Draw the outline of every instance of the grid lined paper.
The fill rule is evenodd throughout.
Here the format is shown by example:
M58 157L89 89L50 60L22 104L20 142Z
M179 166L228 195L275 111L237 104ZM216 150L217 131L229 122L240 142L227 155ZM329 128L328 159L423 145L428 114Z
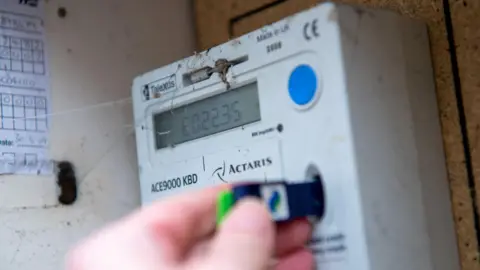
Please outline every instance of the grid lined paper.
M44 46L43 41L38 39L17 37L6 35L0 35L0 70L18 72L32 74L44 75L45 73Z

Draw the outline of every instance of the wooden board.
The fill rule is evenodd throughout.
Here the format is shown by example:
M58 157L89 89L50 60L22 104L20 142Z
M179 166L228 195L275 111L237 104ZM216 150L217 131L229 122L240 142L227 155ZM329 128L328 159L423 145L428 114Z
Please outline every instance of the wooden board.
M452 207L454 212L462 269L469 270L479 269L477 232L475 229L476 201L472 200L471 188L476 186L472 176L480 174L480 151L475 151L480 133L480 88L480 77L475 77L475 71L479 70L480 61L478 61L480 32L474 28L480 26L479 5L479 0L468 0L462 1L452 0L452 15L455 29L467 24L471 26L455 32L455 40L470 39L464 43L458 42L458 48L461 79L466 81L462 88L464 95L460 101L465 103L466 113L458 110L457 94L452 69L452 64L445 21L443 0L337 0L336 2L360 5L379 8L384 8L397 11L407 16L421 19L428 24L431 43L431 50L436 78L437 94L440 111L442 127L452 199ZM195 0L198 50L203 50L278 20L304 9L311 7L319 2L314 0L285 0L269 1L247 0L239 1ZM472 151L464 151L464 139L459 119L465 115L468 123L469 139ZM468 152L472 152L472 157L474 172L469 175L466 162L470 162ZM464 12L475 7L475 11L470 10L466 19Z
M471 163L470 187L472 192L472 196L476 197L478 203L480 196L480 102L480 28L480 1L476 0L449 0L449 5L451 13L452 30L456 49L455 54L457 62L453 68L454 76L458 76L458 80L455 81L457 91L459 91L462 97L465 119L465 128L464 132L468 134L468 141L469 147L467 151L471 158ZM465 238L461 245L466 246L471 245L476 239L472 237L471 239ZM462 220L459 225L460 228L466 222ZM479 227L477 223L477 240ZM475 269L480 269L479 263Z
M197 34L197 45L201 48L205 49L213 45L220 44L228 40L230 33L230 26L237 18L241 18L244 16L259 10L268 9L272 3L277 2L274 0L258 0L252 1L231 0L227 1L195 1L195 10Z

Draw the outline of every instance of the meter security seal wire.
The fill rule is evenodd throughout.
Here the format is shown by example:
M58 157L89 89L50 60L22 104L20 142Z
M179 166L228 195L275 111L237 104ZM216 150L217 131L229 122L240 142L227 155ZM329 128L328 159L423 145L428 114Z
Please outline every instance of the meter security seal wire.
M221 224L236 203L242 199L248 197L255 197L261 199L267 207L271 215L273 221L278 223L301 218L307 218L320 219L324 216L325 210L325 201L324 190L322 182L318 181L298 183L289 183L282 180L277 182L261 183L253 183L239 184L235 185L229 190L221 192L217 198L217 210L216 217L217 227Z

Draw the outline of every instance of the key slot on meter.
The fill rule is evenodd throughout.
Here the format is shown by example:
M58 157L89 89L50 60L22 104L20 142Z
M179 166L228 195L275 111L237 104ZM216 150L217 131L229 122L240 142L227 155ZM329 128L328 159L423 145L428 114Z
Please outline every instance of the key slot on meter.
M323 219L325 215L326 207L326 203L325 184L323 180L323 178L317 166L313 164L309 164L307 167L306 174L306 179L316 182L319 182L318 188L317 192L321 193L321 197L319 193L317 198L319 198L322 200L316 202L317 205L322 207L322 211L323 215L321 217L309 218L310 221L314 223L318 222Z

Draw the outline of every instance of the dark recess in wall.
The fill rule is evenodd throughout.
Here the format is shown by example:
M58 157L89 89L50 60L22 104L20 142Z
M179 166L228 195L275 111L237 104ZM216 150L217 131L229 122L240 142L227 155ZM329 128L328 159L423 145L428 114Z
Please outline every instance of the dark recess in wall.
M57 183L60 188L60 194L58 198L59 202L64 205L71 205L76 201L77 197L77 183L74 168L72 164L68 161L62 161L57 164L58 173L57 174Z

